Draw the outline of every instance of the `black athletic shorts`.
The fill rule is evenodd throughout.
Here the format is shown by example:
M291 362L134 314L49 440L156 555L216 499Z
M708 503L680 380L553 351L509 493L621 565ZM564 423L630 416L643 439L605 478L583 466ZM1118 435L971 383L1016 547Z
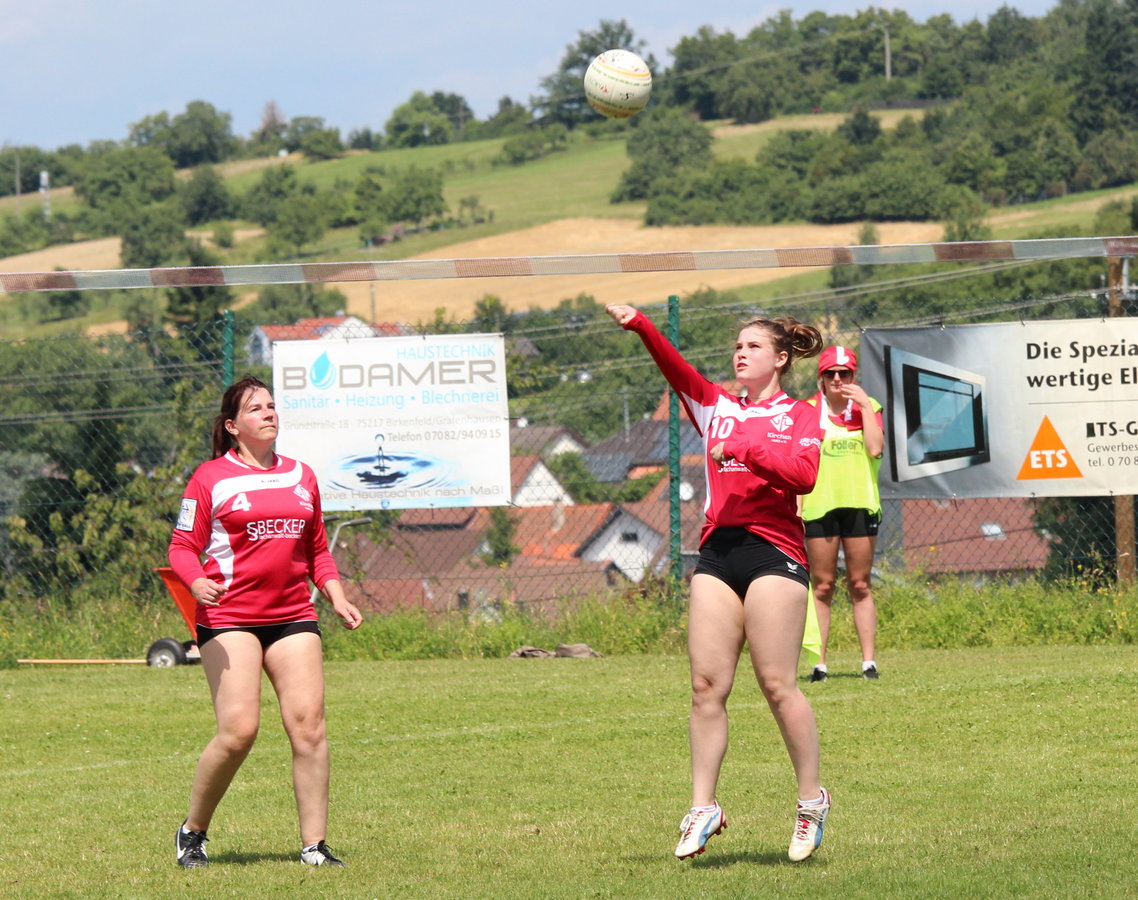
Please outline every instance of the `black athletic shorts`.
M809 586L809 576L806 566L796 562L769 542L740 527L719 527L711 534L702 548L694 572L712 575L731 587L740 598L744 597L751 582L760 576L776 575L797 581L805 586Z
M322 635L318 622L314 620L304 620L293 622L245 626L230 626L218 628L213 628L197 625L197 641L199 648L216 636L225 632L240 631L251 633L258 638L264 650L280 639L293 634L302 633L314 633L318 635Z
M877 536L881 520L881 512L871 513L865 508L838 508L829 511L820 519L805 521L805 537L810 538L861 537Z

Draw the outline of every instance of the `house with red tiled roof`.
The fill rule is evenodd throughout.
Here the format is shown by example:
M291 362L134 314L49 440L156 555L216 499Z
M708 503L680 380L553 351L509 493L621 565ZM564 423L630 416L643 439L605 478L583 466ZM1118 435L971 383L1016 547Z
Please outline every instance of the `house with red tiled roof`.
M350 536L345 544L353 561L344 568L362 576L344 583L350 597L368 609L383 612L401 608L419 608L434 612L505 603L536 608L610 590L624 579L608 560L581 558L576 551L611 513L611 504L512 508L508 513L514 531L513 540L520 550L507 566L498 566L488 559L488 534L492 525L490 509L463 510L467 517L454 510L406 510L391 530L389 540L379 544L358 533Z
M422 608L431 611L466 610L506 603L533 609L554 609L577 598L604 594L668 570L669 560L670 491L666 478L641 501L630 503L574 504L570 501L508 508L511 542L518 550L506 565L496 565L488 559L494 512L487 508L406 510L399 515L388 541L376 544L358 535L351 537L351 562L345 561L345 570L358 572L359 580L345 585L353 599L370 609ZM703 514L702 469L697 465L683 468L681 487L681 549L687 569L695 560ZM525 466L514 466L515 485Z
M588 446L586 441L572 429L562 425L539 425L530 423L523 417L511 421L509 436L511 452L521 454L536 454L546 459L563 453L582 453Z
M514 455L510 457L512 501L513 505L518 507L551 506L555 505L570 506L574 503L573 497L553 474L539 455Z
M614 505L609 515L601 526L578 548L578 555L587 560L609 560L630 582L638 582L651 573L653 561L658 559L662 548L666 547L668 531L666 527L662 532L652 527L642 518L636 515L626 506Z
M267 365L272 364L272 345L274 341L357 338L364 337L399 336L411 333L405 326L395 323L381 323L369 324L354 316L338 315L339 316L303 318L290 325L260 325L251 331L245 343L246 359L250 364Z
M935 574L955 574L983 579L994 576L1022 575L1037 572L1045 566L1049 551L1047 541L1033 526L1032 501L1022 498L962 498L958 499L909 499L890 502L883 515L883 538L888 537L888 542L879 540L895 559L898 554L906 570Z

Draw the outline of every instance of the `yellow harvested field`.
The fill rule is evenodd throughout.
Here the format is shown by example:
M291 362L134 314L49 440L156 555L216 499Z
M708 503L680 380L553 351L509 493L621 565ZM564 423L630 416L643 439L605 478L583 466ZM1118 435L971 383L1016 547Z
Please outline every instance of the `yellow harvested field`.
M47 272L59 269L70 271L115 269L120 268L120 256L121 240L117 236L74 243L56 245L37 251L12 256L0 259L0 272Z

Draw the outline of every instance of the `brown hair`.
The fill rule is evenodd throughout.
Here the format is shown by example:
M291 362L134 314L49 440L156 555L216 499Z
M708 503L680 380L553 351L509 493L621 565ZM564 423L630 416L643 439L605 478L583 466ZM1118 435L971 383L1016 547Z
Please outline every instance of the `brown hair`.
M823 350L824 342L818 329L811 325L800 322L792 316L779 316L771 318L761 317L750 320L740 327L740 331L751 327L764 329L771 335L776 352L787 352L787 363L780 373L780 377L788 373L795 359L817 356Z
M269 386L252 375L245 375L242 379L229 386L222 397L220 411L215 418L212 431L212 458L220 458L236 445L232 435L225 428L226 421L237 418L246 394L261 388L271 392Z

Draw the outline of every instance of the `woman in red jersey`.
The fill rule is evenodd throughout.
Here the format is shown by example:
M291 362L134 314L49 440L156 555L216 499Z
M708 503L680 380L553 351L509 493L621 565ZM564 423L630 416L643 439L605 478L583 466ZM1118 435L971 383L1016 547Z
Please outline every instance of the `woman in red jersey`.
M619 325L638 334L706 442L707 496L699 559L691 583L688 635L692 698L689 726L692 778L692 805L682 822L675 856L688 859L702 852L709 837L726 828L726 817L715 796L728 741L727 703L740 654L746 641L757 681L780 730L795 772L799 797L789 855L793 861L808 858L820 844L831 796L820 784L818 735L813 711L797 683L797 669L806 616L809 579L802 522L797 513L798 496L811 490L817 477L821 428L817 409L787 396L780 383L795 358L816 356L823 347L819 331L790 317L752 320L739 331L733 358L735 378L747 389L745 397L736 396L701 376L640 312L629 305L609 305L606 310Z
M189 869L209 863L204 845L211 819L238 768L252 748L259 726L262 670L267 674L278 698L283 724L292 748L293 781L301 833L301 861L309 865L342 865L325 844L328 809L329 758L324 715L324 686L320 629L307 583L310 578L329 600L345 627L355 630L362 622L361 612L345 597L323 524L316 476L307 465L274 453L279 421L269 387L250 375L226 389L213 429L213 458L196 469L187 486L169 548L169 563L197 600L197 638L217 720L217 733L199 757L187 817L174 836L178 864Z

